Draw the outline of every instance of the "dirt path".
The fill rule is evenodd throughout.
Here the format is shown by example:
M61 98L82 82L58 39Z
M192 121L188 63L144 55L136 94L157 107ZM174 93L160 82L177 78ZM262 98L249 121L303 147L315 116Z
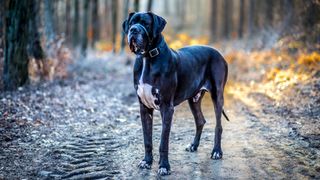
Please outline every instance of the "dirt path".
M123 58L115 59L110 57L103 60L99 59L83 61L74 67L74 77L67 80L42 85L38 87L27 87L16 92L0 94L1 120L0 133L1 137L0 160L0 179L20 179L25 178L56 179L83 179L88 178L92 179L109 178L121 179L142 178L148 179L157 177L157 163L159 159L158 148L160 140L161 124L159 112L155 114L154 125L154 163L151 170L138 170L137 165L143 156L143 146L142 133L138 106L131 80L131 66L125 65ZM308 142L295 135L294 130L290 128L285 118L263 112L259 107L250 107L238 99L227 94L225 107L230 118L231 122L223 121L224 130L222 144L224 155L223 160L210 160L210 154L213 147L214 127L214 113L212 104L207 96L203 101L203 110L207 120L198 151L193 153L186 152L185 148L192 140L195 133L195 126L192 116L186 103L176 108L170 140L170 161L172 169L172 175L164 178L171 179L186 179L239 178L243 179L252 178L284 179L320 178L320 149L310 147Z

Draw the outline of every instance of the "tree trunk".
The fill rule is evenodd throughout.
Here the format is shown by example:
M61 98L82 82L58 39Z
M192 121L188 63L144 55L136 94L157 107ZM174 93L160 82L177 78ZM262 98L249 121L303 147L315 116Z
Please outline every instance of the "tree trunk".
M112 39L113 49L113 53L117 52L116 51L116 43L117 27L117 21L118 1L112 0Z
M34 11L32 6L33 0L27 0L23 1L19 0L10 0L8 9L8 13L6 17L6 28L5 37L6 43L4 69L4 88L7 90L13 90L20 86L24 85L28 79L28 59L27 48L29 36L28 32L29 23L32 15Z
M129 6L129 0L125 0L124 5L123 17L126 18L128 16ZM122 31L121 44L121 53L125 52L124 51L125 45L125 35L124 31Z
M238 32L238 37L241 38L243 37L244 21L244 15L245 11L244 0L240 0L240 12L239 17Z
M261 30L265 27L266 20L265 19L264 8L263 3L266 1L256 0L254 6L255 4L254 15L254 27L255 29L260 31Z
M112 11L111 6L112 1L108 0L105 0L104 17L105 17L104 22L104 26L103 26L105 30L106 34L106 39L107 41L111 41L112 31L112 24L111 20L112 16L111 15Z
M85 0L84 2L83 11L83 22L82 26L83 32L82 37L81 52L83 56L86 56L86 52L88 44L88 23L89 7L89 0Z
M249 3L248 21L248 31L249 37L252 36L253 36L254 32L254 18L255 12L254 14L255 7L254 9L255 5L255 0L250 0Z
M164 0L164 14L168 16L170 15L170 11L169 0Z
M229 39L230 37L231 28L230 25L232 22L232 17L231 19L232 15L231 4L231 0L224 0L224 11L223 9L224 15L224 19L225 17L223 24L223 34L224 38Z
M40 36L39 29L39 24L40 20L38 12L40 12L40 1L38 0L29 0L33 2L31 5L32 6L30 12L30 17L29 36L29 42L28 40L29 45L28 46L29 54L37 60L44 60L45 58L45 54L42 47L41 46Z
M44 4L45 10L44 9L45 21L45 25L46 43L46 48L48 49L50 48L50 44L53 42L56 35L55 32L53 14L54 9L53 8L53 1L51 0L45 0Z
M147 11L152 11L153 0L148 0L147 9Z
M65 11L66 15L65 28L65 38L67 43L70 44L70 43L71 37L70 39L71 33L71 22L70 24L71 20L71 0L66 0L66 13Z
M269 0L265 2L266 4L265 3L266 7L265 6L266 14L266 18L265 16L266 21L265 26L273 27L273 13L274 3L275 5L274 0Z
M304 28L306 31L307 32L317 31L318 34L319 32L319 27L315 26L320 24L320 2L315 0L307 0L309 1L305 1L305 4L306 8L302 15L303 17L302 24ZM317 38L319 38L318 36Z
M293 19L293 1L291 0L283 0L280 4L281 7L280 7L282 14L281 13L282 17L281 34L286 33L290 33L291 29L288 28L292 25Z
M5 13L6 7L5 9L6 4L6 0L0 0L0 4L3 4L0 7L0 76L4 75L3 74L4 58L4 39L5 41L4 35L5 29L4 31L5 21ZM1 78L0 81L0 91L3 87L3 78Z
M72 35L73 47L76 47L79 43L79 0L74 0L73 2L74 6L74 10L73 25Z
M184 28L186 17L186 2L183 0L177 0L176 3L176 7L178 8L177 11L177 16L179 20L178 23L177 30L180 31Z
M139 11L140 1L138 0L134 0L134 11L137 12Z
M92 31L93 35L91 45L91 47L94 47L96 42L99 40L100 36L100 27L99 10L99 1L97 0L93 0L91 1L92 3L92 21L91 19L92 25Z
M61 33L60 28L61 25L60 24L61 20L60 22L60 14L61 12L59 10L59 4L63 1L59 0L51 0L52 2L52 13L53 23L53 27L55 31L56 35ZM65 21L64 18L62 22ZM64 31L63 29L62 32ZM62 25L63 27L63 24Z
M211 42L212 42L216 41L218 36L217 35L217 29L218 25L217 23L218 13L217 8L218 10L217 5L217 0L211 0L211 26L210 30L211 28Z

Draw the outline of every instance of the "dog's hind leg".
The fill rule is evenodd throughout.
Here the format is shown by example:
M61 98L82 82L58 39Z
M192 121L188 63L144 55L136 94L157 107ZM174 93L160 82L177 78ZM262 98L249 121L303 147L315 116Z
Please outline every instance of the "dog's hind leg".
M196 133L193 141L186 149L186 151L192 152L197 151L197 149L199 145L202 132L204 125L206 122L201 109L201 102L202 98L206 91L202 90L195 97L188 99L188 102L192 113L195 121L196 127Z
M221 159L223 154L221 147L221 137L223 129L221 123L221 119L223 103L223 91L220 89L215 92L213 92L211 93L211 97L213 101L215 111L216 121L215 134L214 143L214 147L211 154L211 158L216 159Z
M214 143L214 147L211 154L211 158L214 159L221 159L223 155L223 153L221 147L221 137L223 129L221 123L221 118L223 109L224 101L224 95L223 97L224 88L227 78L228 68L226 62L222 59L219 60L221 61L217 61L211 65L211 83L212 87L210 90L212 100L214 105L216 120L215 134Z

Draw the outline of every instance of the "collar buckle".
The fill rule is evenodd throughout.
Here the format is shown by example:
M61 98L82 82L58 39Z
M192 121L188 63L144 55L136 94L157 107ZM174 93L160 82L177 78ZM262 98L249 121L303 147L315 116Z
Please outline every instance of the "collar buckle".
M149 51L150 58L151 57L152 58L158 55L159 55L159 51L158 48L155 48Z

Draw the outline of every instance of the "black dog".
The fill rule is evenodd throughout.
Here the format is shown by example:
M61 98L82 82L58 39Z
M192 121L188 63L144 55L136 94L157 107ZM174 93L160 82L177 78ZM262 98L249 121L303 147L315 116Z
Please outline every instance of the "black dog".
M210 92L214 106L216 117L215 140L211 158L216 159L222 158L221 141L222 128L221 123L221 113L228 119L223 110L224 99L223 95L224 89L227 79L228 69L227 64L223 57L215 50L209 47L203 46L192 46L183 48L176 51L170 49L167 45L161 33L167 23L164 19L150 12L145 13L130 13L127 19L122 24L124 32L128 35L128 41L131 51L137 55L134 67L134 86L137 92L140 104L140 111L143 131L145 150L145 157L139 164L139 168L150 168L153 161L152 150L152 137L153 109L160 110L162 119L162 130L160 146L160 157L158 175L165 175L170 174L170 167L168 157L168 151L169 137L174 107L187 99L195 120L196 128L196 134L193 143L186 149L192 152L197 150L199 143L203 127L206 122L201 110L201 100L206 90Z

